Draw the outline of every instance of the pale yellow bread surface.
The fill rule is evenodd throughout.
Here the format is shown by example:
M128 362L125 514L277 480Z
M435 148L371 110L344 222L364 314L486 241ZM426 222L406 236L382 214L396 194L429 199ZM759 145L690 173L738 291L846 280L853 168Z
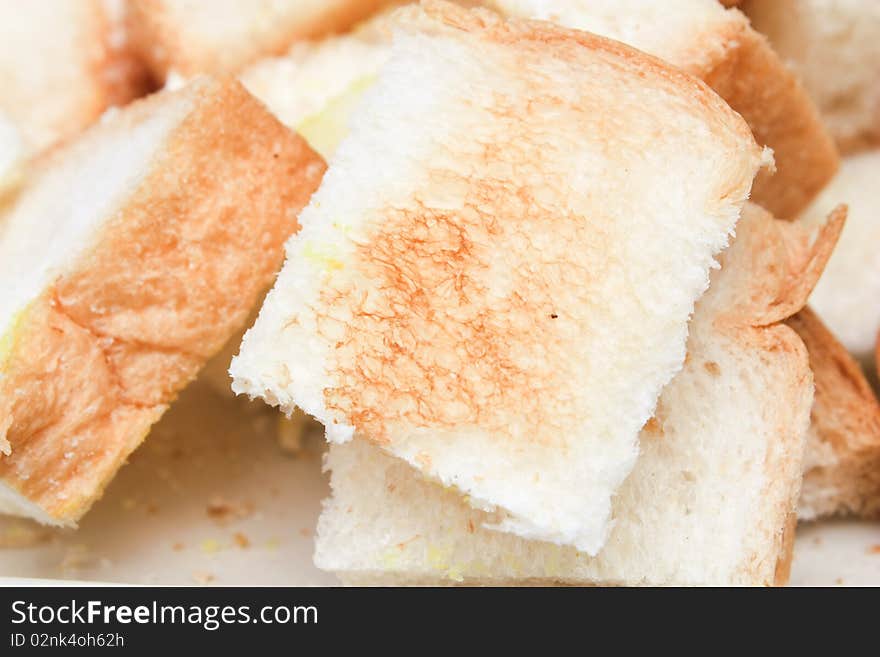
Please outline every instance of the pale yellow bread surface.
M140 51L160 80L164 80L170 70L187 77L202 72L235 73L259 58L283 53L295 40L319 37L344 30L385 6L399 2L399 0L247 0L132 0L131 28Z
M737 238L722 257L722 269L714 273L710 289L699 302L691 326L685 367L664 390L655 415L642 430L640 460L614 499L615 523L604 549L595 557L566 548L486 530L495 518L468 506L456 492L424 480L405 464L363 441L331 446L327 460L333 492L319 521L315 562L320 568L334 571L348 583L509 584L743 585L782 584L787 579L805 436L810 414L812 386L806 350L794 331L779 323L802 306L835 241L843 216L839 212L817 233L801 225L776 220L755 206L748 206L737 228Z
M290 410L297 405L326 424L329 440L369 439L431 477L463 490L475 506L503 509L497 529L598 550L607 537L611 496L635 462L639 427L650 417L661 389L682 365L688 315L707 284L715 253L724 248L763 156L744 122L701 82L619 43L543 23L504 20L489 11L469 12L445 3L425 3L425 9L412 8L395 40L390 59L368 91L320 189L301 217L304 231L287 245L287 263L233 364L234 389Z
M82 515L179 391L242 324L281 263L283 241L299 227L295 217L321 179L324 163L302 140L279 123L237 82L198 78L179 92L158 94L115 113L39 164L0 223L0 271L4 292L0 308L0 446L0 509L66 525Z
M622 41L665 60L705 81L731 105L749 124L759 144L773 148L777 172L763 172L756 180L751 199L781 218L794 218L813 198L835 173L838 158L834 145L807 93L762 35L751 28L745 16L737 9L726 9L715 0L565 0L554 2L542 0L485 0L484 4L510 15L547 20Z
M786 322L801 336L808 350L815 383L815 396L804 464L804 479L799 506L799 517L805 521L835 515L856 515L875 518L880 514L880 407L875 394L858 364L810 308L806 308Z
M378 71L387 60L391 48L394 12L386 12L363 23L349 33L323 39L297 42L283 55L262 60L244 70L240 77L243 84L269 108L282 122L300 132L325 158L329 158L347 134L349 121L362 95L375 81Z
M77 133L96 119L107 107L126 103L143 91L144 78L141 71L132 62L120 38L118 22L109 2L100 0L39 0L32 2L0 0L0 108L19 128L27 154L36 153Z

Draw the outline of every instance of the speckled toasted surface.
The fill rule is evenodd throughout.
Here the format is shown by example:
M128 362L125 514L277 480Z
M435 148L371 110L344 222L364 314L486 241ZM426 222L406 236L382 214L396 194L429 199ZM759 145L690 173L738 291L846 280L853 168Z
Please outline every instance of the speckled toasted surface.
M68 150L60 150L45 164L47 172L67 168L75 179L79 159L88 156L89 142L115 138L124 150L128 126L184 100L189 108L167 134L134 184L120 195L84 250L72 253L49 285L19 311L0 342L0 432L5 454L0 457L0 475L5 495L38 508L43 521L72 523L85 511L179 391L239 327L281 264L283 241L297 229L296 215L320 180L324 165L303 140L282 126L235 81L200 79L176 94L162 94L143 100L89 131ZM36 172L19 198L54 193L40 185L44 173ZM35 216L34 231L43 229Z
M640 460L615 499L615 525L604 549L595 557L564 548L490 531L491 515L469 508L457 493L421 479L409 466L362 442L331 446L328 462L333 493L319 522L316 562L319 567L337 572L345 581L355 583L450 583L509 584L513 583L784 585L790 565L805 436L812 402L812 378L804 343L781 321L802 307L839 231L843 216L838 213L817 233L803 225L775 220L756 206L748 206L732 243L692 319L685 367L663 391L655 416L642 430Z
M474 505L503 508L499 529L598 550L603 542L611 496L636 460L635 442L661 391L684 360L687 319L705 286L715 253L724 248L763 156L746 125L708 86L671 66L617 42L540 22L505 20L494 13L432 2L402 18L391 56L368 93L319 190L302 216L303 231L288 245L288 261L232 367L235 389L289 409L299 406L326 424L330 440L363 439L380 444L429 476L467 492Z

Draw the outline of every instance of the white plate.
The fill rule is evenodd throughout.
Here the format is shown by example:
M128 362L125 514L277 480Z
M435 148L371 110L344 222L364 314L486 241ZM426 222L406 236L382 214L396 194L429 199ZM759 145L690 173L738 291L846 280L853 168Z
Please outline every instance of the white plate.
M22 546L0 548L0 578L27 578L143 584L336 585L336 578L318 570L312 565L313 532L328 482L321 471L321 437L311 435L302 453L294 457L279 448L276 436L277 414L262 404L223 399L200 381L187 389L75 531L46 530L30 522L0 517L0 544ZM791 581L795 585L880 585L880 523L854 522L827 522L800 527Z

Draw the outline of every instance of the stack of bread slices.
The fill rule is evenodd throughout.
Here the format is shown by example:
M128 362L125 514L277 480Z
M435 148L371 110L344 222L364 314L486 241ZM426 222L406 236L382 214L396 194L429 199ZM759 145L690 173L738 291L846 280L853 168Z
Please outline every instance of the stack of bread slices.
M57 2L54 12L28 8L0 47L0 70L10 81L0 100L0 509L53 525L75 525L184 386L206 367L216 387L266 401L286 414L281 433L294 446L305 421L324 425L331 492L317 525L315 563L349 584L773 585L787 582L797 520L880 513L880 406L870 382L880 318L872 292L880 289L880 264L871 240L879 234L880 84L873 56L880 41L880 12L854 0L794 3L634 0L365 0ZM26 22L39 23L48 45L30 41Z

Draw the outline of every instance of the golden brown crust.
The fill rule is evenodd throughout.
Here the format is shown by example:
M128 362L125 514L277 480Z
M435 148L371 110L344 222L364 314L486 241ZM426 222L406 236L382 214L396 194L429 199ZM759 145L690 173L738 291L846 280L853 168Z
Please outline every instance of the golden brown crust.
M752 580L779 585L786 583L790 569L796 512L802 469L807 413L811 403L812 375L806 346L793 329L780 323L802 309L821 273L839 236L845 217L845 208L838 207L818 230L812 230L798 222L776 221L760 207L748 203L741 222L749 222L749 230L742 231L733 248L740 253L747 253L752 262L739 263L738 269L751 275L725 281L730 297L724 300L728 305L715 321L715 328L740 344L748 345L769 362L778 361L779 378L785 377L779 390L786 390L776 414L778 438L769 445L765 466L767 483L762 499L765 507L762 517L776 519L775 556L765 569L767 550L763 542L743 560L746 570L767 574L753 576ZM787 483L789 488L781 498L778 491Z
M794 551L797 521L797 514L791 511L788 515L783 531L779 557L775 567L773 586L785 586L789 581Z
M765 37L751 28L747 18L737 10L723 12L728 19L719 28L702 35L694 35L691 47L674 63L705 82L721 96L750 126L758 143L774 150L777 172L763 171L757 176L752 192L752 200L766 208L779 218L793 219L801 212L833 176L839 165L839 158L832 139L822 124L818 111L796 77L785 65L771 47Z
M251 308L281 265L283 241L297 229L296 216L320 181L325 166L300 137L287 130L235 81L202 82L193 109L173 131L134 192L122 201L104 227L99 240L23 313L0 387L0 427L5 424L11 455L0 458L0 479L60 522L72 522L82 515L182 387L193 378L201 365L243 324ZM138 103L129 112L161 111L161 95Z
M343 31L385 6L402 2L404 0L335 0L320 11L305 16L296 6L296 0L292 0L285 14L262 27L256 28L257 36L252 31L223 46L223 50L199 42L196 34L187 31L168 0L130 0L129 28L137 50L158 81L163 81L171 70L187 77L200 73L236 73L260 57L280 55L296 40L320 37Z
M645 73L665 79L691 95L691 99L705 110L710 123L718 122L733 127L747 139L748 127L730 112L730 107L704 82L658 58L620 42L590 33L539 21L503 19L496 13L486 10L467 10L451 5L443 0L421 0L422 7L428 14L450 26L467 31L479 31L489 38L503 44L517 44L540 43L555 48L554 54L562 59L570 59L577 55L570 50L572 44L578 44L595 51L600 51L625 61L626 65L641 69Z
M759 255L752 269L762 274L749 279L745 278L730 285L749 288L736 294L734 304L725 317L750 317L753 326L768 326L781 321L795 314L804 307L809 296L819 279L838 240L846 218L846 206L837 206L814 234L796 222L789 224L777 221L762 222L766 229L762 231L756 230L747 233L743 238L764 243L753 247L751 252ZM766 212L761 207L748 203L746 212Z
M836 463L816 464L805 472L801 504L810 518L827 515L852 514L873 517L880 515L880 404L859 366L812 310L806 308L786 322L799 334L807 346L815 381L815 398L811 416L811 441L806 449L818 452L831 450Z
M744 18L732 24L730 33L724 36L728 44L721 59L702 71L690 71L704 80L736 110L750 125L758 142L773 149L777 172L764 171L757 176L752 192L752 200L767 209L778 218L793 219L802 211L835 174L839 166L839 156L831 137L823 126L817 110L802 85L772 49L765 37L752 29Z

